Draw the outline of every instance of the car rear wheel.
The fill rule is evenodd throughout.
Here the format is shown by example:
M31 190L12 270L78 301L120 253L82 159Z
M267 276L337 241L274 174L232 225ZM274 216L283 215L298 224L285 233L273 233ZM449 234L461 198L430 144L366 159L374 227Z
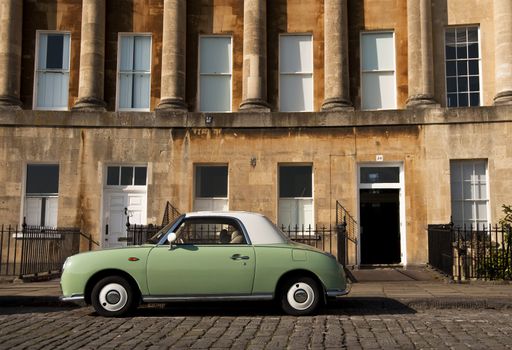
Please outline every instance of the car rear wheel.
M124 316L135 307L134 294L131 286L124 278L117 276L109 276L98 281L92 290L91 301L94 308L99 315L109 317Z
M290 279L285 284L281 294L281 305L283 310L290 315L308 315L314 312L318 307L320 299L320 294L318 284L311 277L299 277Z

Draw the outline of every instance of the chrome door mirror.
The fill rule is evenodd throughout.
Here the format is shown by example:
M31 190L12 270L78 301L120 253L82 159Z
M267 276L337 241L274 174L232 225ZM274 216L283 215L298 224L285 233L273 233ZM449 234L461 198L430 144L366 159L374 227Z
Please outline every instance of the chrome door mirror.
M169 249L172 249L173 247L173 243L176 241L177 237L175 233L173 232L172 232L168 234L167 239L168 242L170 246Z

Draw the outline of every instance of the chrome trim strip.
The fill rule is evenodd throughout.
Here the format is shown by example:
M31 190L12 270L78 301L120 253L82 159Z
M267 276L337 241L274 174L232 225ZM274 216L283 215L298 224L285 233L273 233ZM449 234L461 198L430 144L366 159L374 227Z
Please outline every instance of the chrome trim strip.
M348 285L346 289L342 290L341 289L327 290L326 293L327 297L332 298L340 297L346 295L350 292L350 286Z
M269 300L273 299L273 294L269 293L267 294L245 295L209 295L187 296L142 296L143 301L148 303L155 302L170 302L193 301L235 301L258 300Z
M61 296L60 299L61 301L68 302L77 302L84 301L84 296L82 295L73 295L69 297L67 297Z

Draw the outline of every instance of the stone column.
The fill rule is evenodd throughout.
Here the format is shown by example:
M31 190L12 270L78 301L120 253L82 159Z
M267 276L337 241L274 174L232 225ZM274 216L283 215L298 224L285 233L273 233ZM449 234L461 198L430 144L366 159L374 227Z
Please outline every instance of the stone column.
M104 92L104 71L105 49L105 1L99 0L83 0L82 5L81 39L78 99L72 109L86 111L105 111Z
M0 0L0 109L21 109L20 92L21 55L22 43L22 24L23 2L19 0Z
M185 111L188 109L185 101L186 83L186 25L187 21L186 0L164 0L162 59L161 88L161 100L157 108L161 110L168 110Z
M496 93L494 100L494 105L512 104L512 0L494 0L494 7L495 42L495 87Z
M350 100L349 69L348 46L347 0L324 0L324 100L322 107L322 111L334 111L352 109L352 104Z
M244 0L244 22L243 45L243 73L242 102L240 106L240 110L244 111L271 111L267 101L267 65L266 14L266 0Z
M431 0L407 0L408 43L408 85L409 97L407 101L407 108L417 108L437 106L437 103L434 98L433 52L432 43L432 27Z

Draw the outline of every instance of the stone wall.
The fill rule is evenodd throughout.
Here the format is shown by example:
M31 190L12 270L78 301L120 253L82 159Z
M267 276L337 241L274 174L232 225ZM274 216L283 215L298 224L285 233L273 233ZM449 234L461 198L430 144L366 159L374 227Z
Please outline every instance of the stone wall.
M148 222L159 224L167 199L181 211L191 211L193 203L194 164L224 163L229 165L229 209L261 212L276 221L278 192L277 168L282 163L304 163L313 165L315 222L328 225L335 222L335 201L339 201L357 218L358 195L357 164L376 162L376 155L382 155L385 162L402 163L405 171L405 202L408 263L424 263L427 257L426 224L445 223L450 220L450 159L488 159L490 195L491 222L496 222L501 217L501 204L510 203L512 182L509 172L512 162L512 148L507 137L512 131L512 108L506 107L472 109L333 113L309 113L215 114L212 126L204 124L204 115L199 113L183 114L174 118L154 113L88 113L19 111L0 113L0 223L17 224L21 223L24 186L24 170L27 163L54 162L60 165L58 226L78 226L100 241L102 225L102 199L105 165L117 163L148 164ZM313 126L300 122L305 118L315 121ZM251 166L250 159L256 157L256 166Z

